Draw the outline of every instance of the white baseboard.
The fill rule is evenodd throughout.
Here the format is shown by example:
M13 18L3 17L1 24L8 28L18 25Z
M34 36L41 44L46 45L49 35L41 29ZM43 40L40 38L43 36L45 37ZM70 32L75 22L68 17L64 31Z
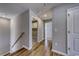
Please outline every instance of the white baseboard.
M23 44L23 48L27 49L28 50L32 50L30 48L24 45Z
M30 50L32 50L24 45L23 46L23 47L15 51L15 52L23 48ZM0 55L1 56L3 56L9 53L15 53L13 52L9 51Z
M7 52L6 52L1 55L0 56L3 56L11 52L9 51Z
M12 50L14 49L10 50L11 55L13 53L14 53L19 50L23 48L24 47L21 47L19 48L15 50L16 49Z
M40 40L37 42L40 42L44 40L44 39Z
M67 56L67 54L56 50L52 49L52 53L53 52L60 54L64 56Z

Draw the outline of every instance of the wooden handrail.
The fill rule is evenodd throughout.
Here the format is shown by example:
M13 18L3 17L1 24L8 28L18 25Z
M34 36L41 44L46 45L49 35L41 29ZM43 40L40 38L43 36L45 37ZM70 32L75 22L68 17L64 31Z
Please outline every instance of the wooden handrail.
M21 33L21 34L15 42L11 47L12 49L14 46L20 39L24 34L24 32Z

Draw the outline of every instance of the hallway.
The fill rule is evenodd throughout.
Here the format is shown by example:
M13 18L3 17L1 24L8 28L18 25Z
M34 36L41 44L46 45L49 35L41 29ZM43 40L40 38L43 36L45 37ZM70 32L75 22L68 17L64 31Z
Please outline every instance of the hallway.
M39 43L37 43L33 46L32 50L28 50L24 48L23 48L20 50L10 55L11 54L7 54L7 56L60 56L60 55L51 51L50 48L51 45L49 44L48 50L45 50L44 43L44 41L43 41Z
M3 10L1 11L0 12L1 13L0 20L0 56L9 55L9 52L11 56L60 56L60 54L64 56L73 56L78 55L79 57L79 45L78 47L79 43L79 2L78 4L68 3L70 4L54 3L56 4L52 3L36 3L38 4L34 3L34 4L31 3L27 4L29 3L25 3L21 4L23 3L17 4L19 3L14 4L16 3L10 4L6 3L2 4L0 2L0 10ZM52 43L50 44L49 45L49 40ZM48 8L49 7L51 8Z

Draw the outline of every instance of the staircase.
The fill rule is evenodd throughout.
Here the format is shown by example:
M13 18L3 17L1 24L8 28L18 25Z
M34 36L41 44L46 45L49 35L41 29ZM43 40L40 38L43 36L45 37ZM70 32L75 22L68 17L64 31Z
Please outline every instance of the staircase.
M24 33L25 32L22 32L15 42L11 47L12 49L14 47L19 40L23 37ZM12 54L8 53L5 55L3 56L10 56Z

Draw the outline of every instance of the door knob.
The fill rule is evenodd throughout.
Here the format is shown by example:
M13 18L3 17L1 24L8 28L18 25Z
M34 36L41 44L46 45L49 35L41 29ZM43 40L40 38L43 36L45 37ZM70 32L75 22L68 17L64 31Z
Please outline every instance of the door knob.
M70 31L67 32L70 33Z
M67 49L70 50L70 48Z

